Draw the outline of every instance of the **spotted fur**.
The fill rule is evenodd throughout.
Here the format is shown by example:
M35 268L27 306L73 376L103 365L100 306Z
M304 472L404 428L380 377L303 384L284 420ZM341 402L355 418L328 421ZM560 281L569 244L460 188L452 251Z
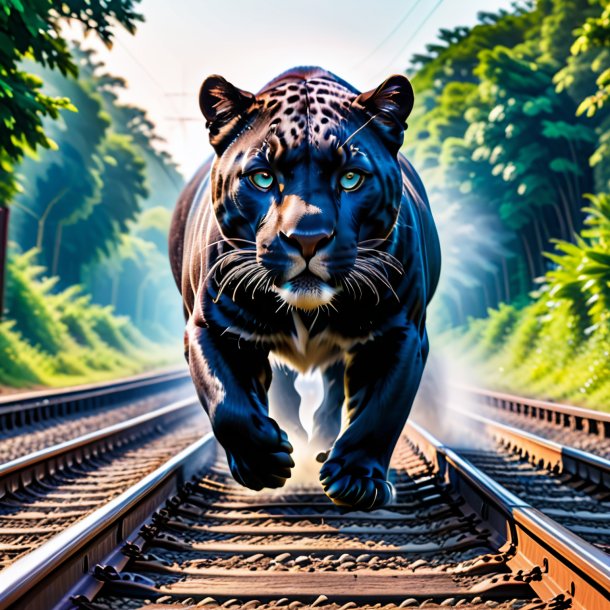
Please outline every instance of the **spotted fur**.
M293 386L296 372L318 368L324 372L325 398L315 417L312 447L327 457L319 475L326 493L336 504L367 509L385 504L393 495L387 476L390 456L412 405L428 352L424 313L437 284L440 262L438 239L424 189L415 171L399 151L414 95L406 77L395 74L375 89L362 94L336 76L319 68L296 68L277 77L255 95L239 89L217 75L204 80L199 101L216 155L195 176L178 201L171 230L170 253L174 275L183 297L186 320L185 351L194 383L237 481L253 489L283 486L293 466L289 436L276 422L277 418L292 436L306 437L298 419L299 396ZM340 185L349 172L360 180L352 191Z

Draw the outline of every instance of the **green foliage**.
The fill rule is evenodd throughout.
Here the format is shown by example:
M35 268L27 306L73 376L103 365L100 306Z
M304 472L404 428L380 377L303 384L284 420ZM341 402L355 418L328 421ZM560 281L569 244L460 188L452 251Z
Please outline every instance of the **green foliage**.
M132 32L141 16L134 11L134 5L140 0L97 0L92 2L81 0L68 0L58 3L48 0L0 0L0 164L2 168L0 175L0 201L8 203L19 188L15 173L15 163L20 161L26 153L39 147L52 148L53 143L44 131L43 118L57 119L61 110L75 110L70 100L64 96L49 96L41 91L42 83L40 78L23 69L22 61L27 58L52 70L58 70L61 74L75 76L77 72L69 47L62 34L62 23L69 21L81 23L86 32L94 31L104 43L111 45L113 24L119 23Z
M604 125L608 115L604 108L593 120L576 112L584 96L591 92L603 61L599 49L584 51L577 57L571 54L575 39L591 29L586 23L604 23L600 1L578 0L538 0L506 12L479 15L480 23L470 30L462 28L441 34L442 43L428 46L429 55L413 58L420 66L412 81L419 98L407 132L406 151L423 175L442 235L466 233L460 226L474 227L476 234L492 231L485 245L481 239L450 242L451 258L476 263L460 265L449 262L438 295L452 315L445 316L440 325L463 324L469 316L485 316L487 309L507 300L526 301L535 279L545 273L549 265L543 254L553 239L571 241L583 223L584 193L604 191L610 179L610 162L605 154L610 136ZM599 42L601 25L594 38ZM581 24L582 33L572 31Z
M26 342L19 333L15 331L15 321L10 321L0 322L0 363L0 384L5 386L24 387L44 383L46 379L50 377L51 365L49 358Z
M104 65L96 61L93 52L75 47L74 52L79 69L80 78L95 83L95 90L103 99L105 111L111 119L113 132L128 135L139 156L144 159L146 166L146 184L149 195L141 203L144 208L160 206L173 210L177 193L182 187L184 180L169 154L162 149L163 141L155 132L155 126L142 109L121 103L119 99L120 92L126 88L125 81L104 71Z
M56 278L44 278L45 268L34 264L38 252L33 250L22 254L12 254L9 259L7 312L10 321L0 323L0 384L20 387L37 384L60 385L135 373L151 366L168 363L177 356L171 349L152 344L134 330L128 318L115 316L111 308L92 304L89 296L83 293L80 287L74 286L62 291L55 290Z
M610 399L610 357L610 196L604 194L590 198L591 205L584 209L587 213L586 226L576 243L557 241L555 253L547 255L557 266L548 271L536 301L520 312L510 305L501 305L498 311L491 311L488 319L478 321L476 342L470 344L466 350L467 356L477 367L486 383L502 388L573 402L599 408ZM460 350L464 349L464 343L458 343Z
M84 265L97 260L104 254L108 254L120 240L123 233L128 230L129 222L135 218L140 210L141 201L147 194L145 186L145 163L133 146L129 137L123 135L111 134L106 137L99 150L102 162L100 175L101 187L98 198L86 216L71 223L65 223L61 243L62 247L59 254L55 248L53 273L60 272L64 284L81 281L81 270Z
M64 287L80 281L81 268L111 250L127 227L127 223L138 214L142 199L148 194L145 185L145 163L131 135L115 133L104 97L99 93L98 81L93 73L82 70L89 77L76 80L48 71L40 70L49 89L67 93L78 107L78 112L67 115L50 125L47 130L57 144L57 151L43 153L36 159L28 159L20 167L25 191L16 198L11 237L25 249L36 247L40 252L39 261L58 277L60 286ZM90 56L77 54L85 62Z
M117 100L124 81L107 74L92 52L75 47L73 52L79 68L79 81L40 69L49 90L67 92L78 106L80 112L67 115L49 126L48 131L56 141L58 151L40 153L37 159L26 159L19 170L24 177L24 192L15 199L11 237L23 249L37 248L37 261L57 277L57 288L63 289L81 283L92 297L92 303L112 306L117 313L130 316L133 322L153 337L165 339L174 331L179 333L182 326L180 303L167 260L167 235L171 216L169 210L173 207L183 180L169 156L157 148L160 142L154 131L154 126L140 109L123 105ZM134 246L140 254L134 255Z
M517 313L514 307L502 303L497 310L490 310L489 314L489 318L480 336L480 344L483 350L490 353L497 351L499 347L503 344L509 336L517 319Z
M59 314L52 304L49 298L54 284L53 280L38 280L45 268L35 265L34 262L37 252L31 249L26 255L10 258L7 270L7 296L6 307L11 319L15 321L24 338L34 346L48 353L59 352L66 337L66 330L59 318Z
M504 233L493 229L491 238L502 236L505 248L513 251L512 258L481 246L481 240L461 239L462 247L454 248L450 240L450 254L464 260L472 278L450 260L446 285L441 284L441 303L460 303L458 321L467 323L460 329L445 333L446 340L485 385L599 408L610 400L610 200L610 112L607 101L610 94L610 3L606 0L540 0L510 16L482 17L482 24L434 52L416 77L429 87L424 95L425 113L415 117L417 139L409 145L424 163L424 172L438 180L432 191L433 204L441 197L458 211L450 218L449 230L460 235L461 223L487 233L490 213L504 226ZM495 300L485 319L466 319L469 314L482 315L482 305L489 306L494 282L506 290L495 290ZM453 55L464 63L467 74L444 69L443 62L451 67ZM486 266L473 264L479 252L486 252ZM456 81L469 93L459 96ZM450 98L455 103L452 112L445 109ZM502 279L498 281L498 261L502 261ZM539 288L529 293L537 275ZM443 233L443 212L437 215ZM493 31L506 40L493 40ZM478 44L487 37L491 44Z
M7 284L7 322L0 324L0 384L20 385L69 383L132 372L168 359L158 355L158 346L134 328L134 321L147 330L155 328L154 338L166 338L180 315L179 301L169 273L166 250L169 213L183 181L169 155L160 149L154 126L141 109L119 103L118 97L124 81L106 73L91 52L67 43L63 36L63 23L80 23L86 33L92 31L110 47L113 27L118 23L133 33L140 16L133 9L140 0L68 0L60 4L44 0L0 0L0 197L0 205L14 203L10 236L24 254L10 256ZM109 279L113 292L98 301L99 283ZM129 242L131 232L139 253L133 258L121 244ZM105 276L105 261L115 262ZM169 350L169 360L180 356ZM141 209L147 209L139 226ZM115 314L132 314L133 319Z
M549 296L556 299L567 301L572 312L581 322L584 332L590 333L598 329L607 329L610 318L610 196L602 194L595 197L590 195L591 206L584 209L589 214L585 222L588 228L584 230L575 244L561 241L556 243L557 253L547 255L557 264L556 268L548 272Z

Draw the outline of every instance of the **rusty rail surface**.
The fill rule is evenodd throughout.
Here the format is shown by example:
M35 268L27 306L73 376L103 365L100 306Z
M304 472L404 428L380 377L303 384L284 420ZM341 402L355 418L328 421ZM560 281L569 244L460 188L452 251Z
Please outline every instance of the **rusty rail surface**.
M171 607L229 607L272 608L297 604L332 609L384 602L388 608L420 605L425 602L485 608L490 601L500 608L573 608L583 610L604 610L610 602L610 565L608 555L557 524L491 478L416 424L408 424L396 452L392 473L397 492L396 500L382 511L348 513L332 505L316 485L304 483L276 492L253 494L233 483L210 435L107 506L93 514L6 570L0 582L0 609L9 607L41 610L97 607L136 608L138 600L153 600Z
M460 409L459 413L477 422L502 444L520 455L525 459L532 463L558 473L566 473L610 490L610 460L604 458L539 436L493 420L475 413L471 413Z
M482 403L502 410L555 424L559 426L598 436L604 439L610 439L610 413L554 402L509 394L466 385L453 385L454 389L473 396Z
M584 610L602 610L610 605L610 557L557 523L499 484L481 471L451 448L445 446L416 424L409 423L409 438L435 463L439 473L458 490L468 504L486 516L504 536L513 551L508 564L515 571L537 572L537 576L529 583L543 601L553 599L567 603L562 607L580 608Z

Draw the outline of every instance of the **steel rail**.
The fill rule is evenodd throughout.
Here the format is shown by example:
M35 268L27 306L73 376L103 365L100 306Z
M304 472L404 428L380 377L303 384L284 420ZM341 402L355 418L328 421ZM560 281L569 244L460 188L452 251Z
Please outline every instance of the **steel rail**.
M513 395L507 393L494 391L466 385L452 385L454 389L475 396L482 403L507 411L572 429L579 430L605 438L610 438L610 413L602 412L566 404Z
M512 574L521 575L542 600L563 598L574 608L585 610L600 610L607 607L610 600L610 558L601 551L559 525L483 473L456 451L442 444L417 424L409 423L406 429L407 437L433 465L436 476L490 526ZM70 595L86 593L87 600L102 586L101 579L90 572L95 564L110 566L119 571L126 565L131 546L136 550L143 545L139 529L167 499L179 493L180 484L211 463L216 449L212 436L208 435L102 508L68 529L4 571L0 580L0 610L10 607L36 610L71 607ZM168 472L173 468L180 469L177 476ZM195 458L189 451L199 452Z
M434 465L438 475L452 485L474 511L490 523L495 531L503 535L505 542L511 546L514 553L506 564L516 572L532 573L537 570L537 576L531 580L530 585L541 598L547 600L564 596L571 597L575 608L590 610L607 608L610 602L610 557L537 510L493 480L454 450L442 444L417 424L411 422L407 424L407 436Z
M190 378L187 369L175 368L159 372L149 373L107 382L76 386L68 388L14 394L0 397L0 430L8 430L79 412L88 411L111 404L142 398L163 390L170 390L188 382Z
M610 488L610 460L597 455L550 440L503 423L497 422L487 417L452 406L451 409L482 425L492 436L502 444L533 464L542 465L549 470L561 473L565 472L596 484Z
M172 424L199 410L199 403L192 399L185 399L147 413L29 454L0 465L0 498L67 467L94 454L140 436L167 422Z
M110 502L67 529L2 571L0 581L0 610L11 608L33 610L49 610L64 601L72 607L65 593L87 574L90 568L108 556L116 547L121 545L148 520L152 512L168 498L175 494L181 486L204 468L214 458L216 447L213 436L210 432L200 440L192 444Z

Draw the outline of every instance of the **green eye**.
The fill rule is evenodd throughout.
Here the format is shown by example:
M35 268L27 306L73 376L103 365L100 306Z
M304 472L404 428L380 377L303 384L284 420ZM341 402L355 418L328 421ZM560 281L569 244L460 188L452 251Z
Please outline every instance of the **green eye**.
M267 190L273 185L274 181L274 176L270 172L264 171L259 171L252 174L248 177L254 185L263 190Z
M342 189L346 191L353 191L360 187L364 179L364 175L358 172L354 171L346 171L341 177L339 182Z

